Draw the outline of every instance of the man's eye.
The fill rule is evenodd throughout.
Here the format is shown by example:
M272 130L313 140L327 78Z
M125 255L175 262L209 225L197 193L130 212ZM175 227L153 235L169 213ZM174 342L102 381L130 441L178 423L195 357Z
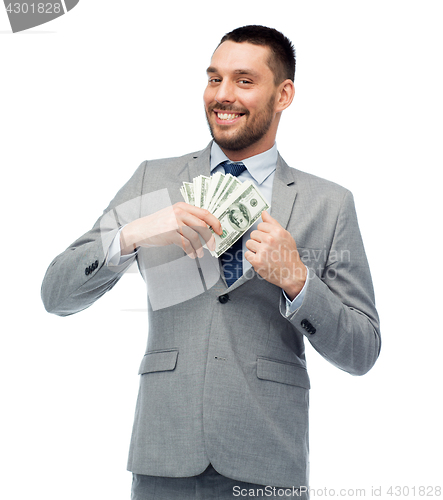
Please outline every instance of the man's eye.
M220 83L221 81L221 79L217 78L210 78L209 81L209 83Z
M238 82L245 85L247 84L251 84L252 82L248 80L241 80Z

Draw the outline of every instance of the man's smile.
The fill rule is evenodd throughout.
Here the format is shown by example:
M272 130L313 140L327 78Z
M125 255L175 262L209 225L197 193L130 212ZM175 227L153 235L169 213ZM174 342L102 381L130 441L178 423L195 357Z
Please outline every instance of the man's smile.
M244 113L238 113L215 110L214 109L214 113L216 118L216 123L222 125L228 125L233 124L240 120L243 115L244 117Z

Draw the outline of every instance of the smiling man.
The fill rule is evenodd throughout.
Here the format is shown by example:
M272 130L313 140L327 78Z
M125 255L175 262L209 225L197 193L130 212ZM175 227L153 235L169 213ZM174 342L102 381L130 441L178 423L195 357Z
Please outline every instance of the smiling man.
M241 160L267 151L274 145L280 114L292 101L294 91L290 68L288 75L281 83L268 64L274 55L268 46L259 46L249 43L237 43L227 38L217 49L212 57L211 66L207 69L208 83L204 96L207 119L213 137L223 150L230 153L230 159Z
M133 474L132 500L223 499L240 497L308 498L308 415L310 383L306 364L304 343L307 338L318 353L335 366L354 375L362 375L372 368L380 351L380 333L372 285L351 193L337 185L289 167L278 153L275 141L281 114L291 104L294 94L295 57L292 43L277 30L260 26L245 26L225 35L213 54L207 71L208 82L204 95L205 113L214 140L202 151L177 158L143 162L125 186L119 192L94 226L51 263L42 285L42 297L47 311L64 316L83 310L114 286L129 266L136 260L148 289L149 342L139 370L140 384L128 464ZM243 181L251 181L271 203L271 207L221 259L214 259L205 247L214 248L214 233L222 234L221 224L209 211L180 201L179 185L201 175L230 172ZM232 224L241 224L248 215L241 207L232 216Z

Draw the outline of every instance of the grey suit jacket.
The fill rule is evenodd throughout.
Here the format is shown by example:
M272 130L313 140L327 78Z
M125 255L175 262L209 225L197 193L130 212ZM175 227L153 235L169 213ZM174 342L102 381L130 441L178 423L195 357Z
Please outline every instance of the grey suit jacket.
M140 249L136 257L141 274L147 283L149 332L147 348L139 369L140 387L127 468L135 473L176 477L198 475L211 463L219 473L236 480L281 487L308 486L308 412L310 383L306 367L304 342L305 337L321 355L339 368L355 375L365 374L376 362L380 347L379 325L370 274L359 230L351 193L338 185L291 168L279 156L271 204L273 217L294 236L301 256L309 271L308 282L303 305L287 318L282 290L262 279L251 269L228 289L217 261L208 254L202 259L192 260L177 246ZM110 242L123 224L181 200L179 189L181 183L201 174L209 175L210 145L204 151L177 158L143 162L91 229L51 262L42 285L42 298L47 311L63 316L75 313L87 307L115 285L129 264L112 269L105 263Z

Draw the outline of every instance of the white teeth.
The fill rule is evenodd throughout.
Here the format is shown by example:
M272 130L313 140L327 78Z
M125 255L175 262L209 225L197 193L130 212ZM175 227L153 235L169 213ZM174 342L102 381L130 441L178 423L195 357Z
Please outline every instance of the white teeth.
M222 120L231 120L240 116L241 115L236 114L218 113L217 114L218 118Z

